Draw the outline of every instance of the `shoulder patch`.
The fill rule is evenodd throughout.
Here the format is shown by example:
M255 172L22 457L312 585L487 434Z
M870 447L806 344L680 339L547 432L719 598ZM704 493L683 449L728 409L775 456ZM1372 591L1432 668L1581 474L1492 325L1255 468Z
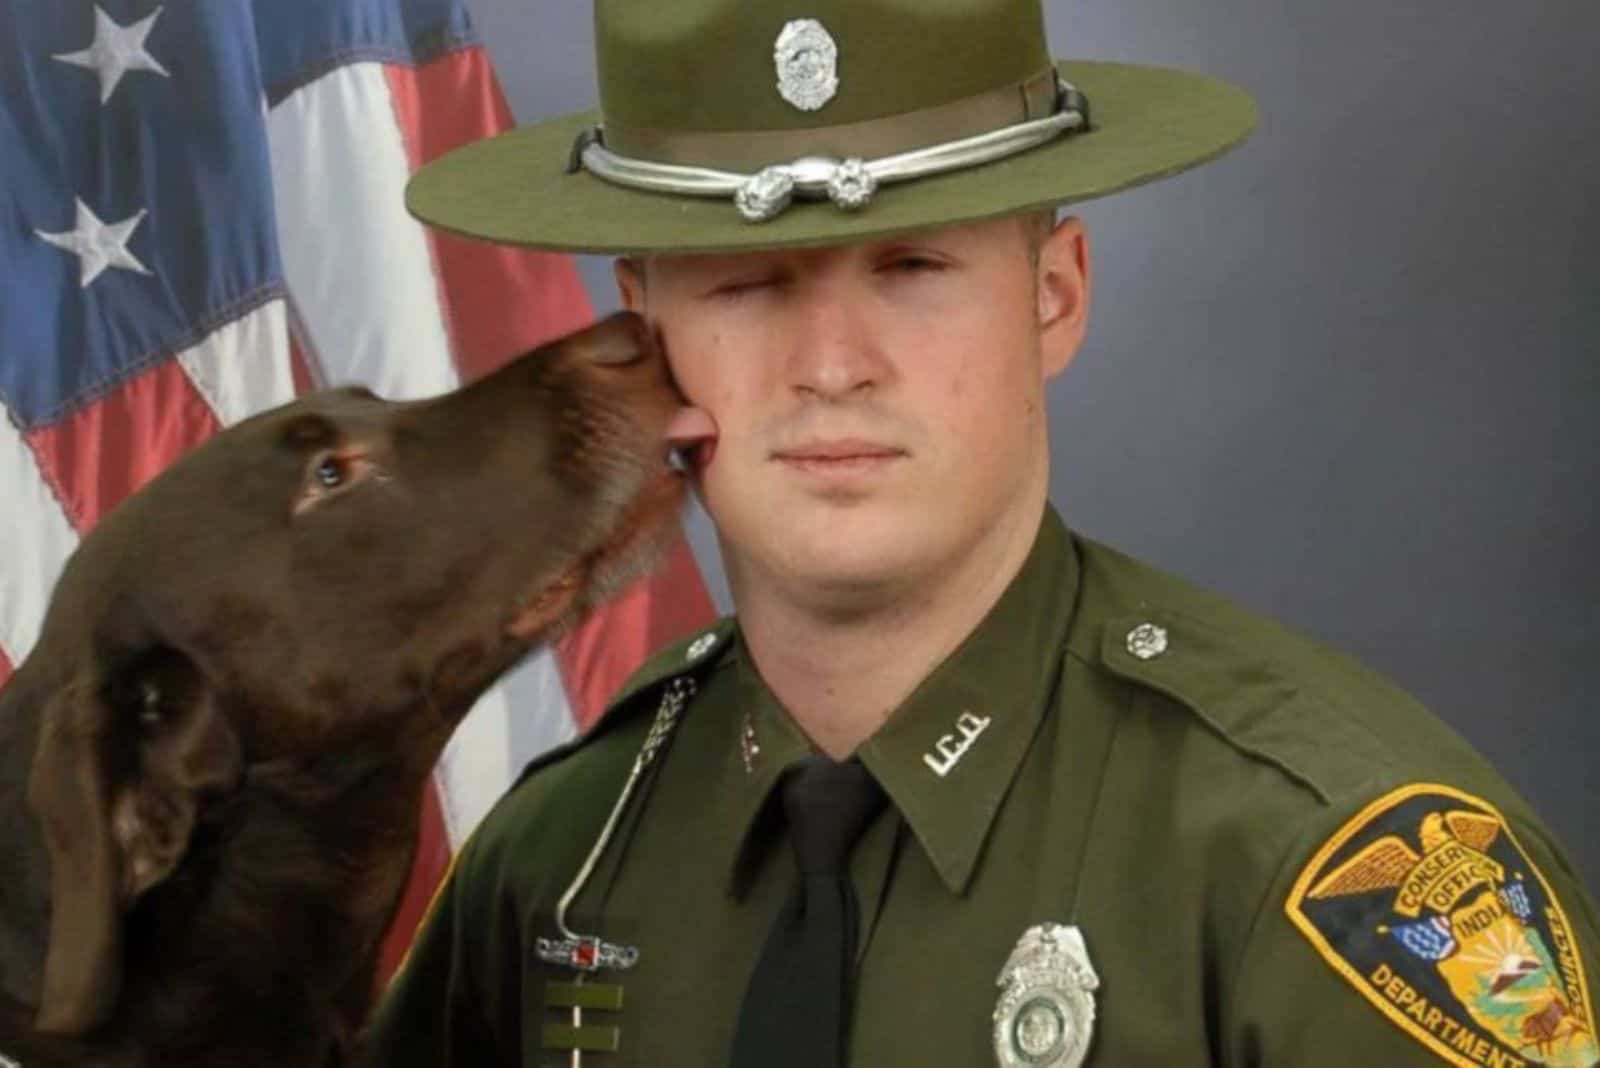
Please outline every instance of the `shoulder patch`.
M1600 1061L1591 1002L1574 934L1552 890L1493 805L1446 785L1412 784L1388 792L1355 815L1316 852L1297 879L1286 903L1286 914L1328 964L1398 1026L1445 1061L1460 1066L1537 1065L1589 1068Z

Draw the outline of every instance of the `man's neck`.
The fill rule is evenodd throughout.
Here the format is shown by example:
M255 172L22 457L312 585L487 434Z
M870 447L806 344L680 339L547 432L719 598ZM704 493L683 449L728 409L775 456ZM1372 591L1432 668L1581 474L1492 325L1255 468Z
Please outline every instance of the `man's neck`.
M736 601L744 643L764 681L800 729L827 755L842 760L879 729L894 711L982 622L1021 568L1036 537L1039 515L1032 515L977 547L959 566L862 611L840 611L782 596L780 591L759 582L736 584Z

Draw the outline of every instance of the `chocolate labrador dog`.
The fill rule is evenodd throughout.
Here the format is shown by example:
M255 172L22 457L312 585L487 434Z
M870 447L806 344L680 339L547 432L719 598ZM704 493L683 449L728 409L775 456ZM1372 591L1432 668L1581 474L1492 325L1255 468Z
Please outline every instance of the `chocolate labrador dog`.
M182 459L106 517L85 539L58 582L38 643L0 697L0 1065L322 1067L341 1063L372 998L376 952L409 872L425 780L454 727L497 675L638 571L672 528L685 480L668 460L671 430L688 416L641 321L623 314L531 353L473 385L432 401L388 403L359 388L317 393L233 427Z

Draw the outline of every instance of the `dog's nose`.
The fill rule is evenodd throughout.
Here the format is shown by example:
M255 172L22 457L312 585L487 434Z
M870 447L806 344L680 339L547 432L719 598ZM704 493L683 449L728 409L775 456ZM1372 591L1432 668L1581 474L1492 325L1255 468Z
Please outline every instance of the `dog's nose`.
M621 313L608 318L578 337L582 355L592 363L604 366L624 366L649 358L654 348L648 328L641 317L631 313Z
M614 366L631 364L643 358L644 354L637 346L616 344L594 346L588 353L591 362L602 365Z

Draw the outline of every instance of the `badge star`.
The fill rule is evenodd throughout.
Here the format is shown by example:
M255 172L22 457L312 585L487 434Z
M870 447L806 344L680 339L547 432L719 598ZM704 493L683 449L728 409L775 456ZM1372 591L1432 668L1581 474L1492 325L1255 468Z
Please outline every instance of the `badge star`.
M144 208L124 221L108 224L99 219L81 199L76 199L76 225L75 230L53 233L35 230L39 238L80 257L81 288L86 288L106 269L113 267L148 275L152 273L125 248L133 232L147 213Z
M163 9L159 7L147 17L127 26L119 26L97 5L95 9L95 38L88 48L77 52L53 55L58 61L98 71L102 106L108 101L125 74L131 71L150 71L166 77L172 76L146 50L145 41Z

